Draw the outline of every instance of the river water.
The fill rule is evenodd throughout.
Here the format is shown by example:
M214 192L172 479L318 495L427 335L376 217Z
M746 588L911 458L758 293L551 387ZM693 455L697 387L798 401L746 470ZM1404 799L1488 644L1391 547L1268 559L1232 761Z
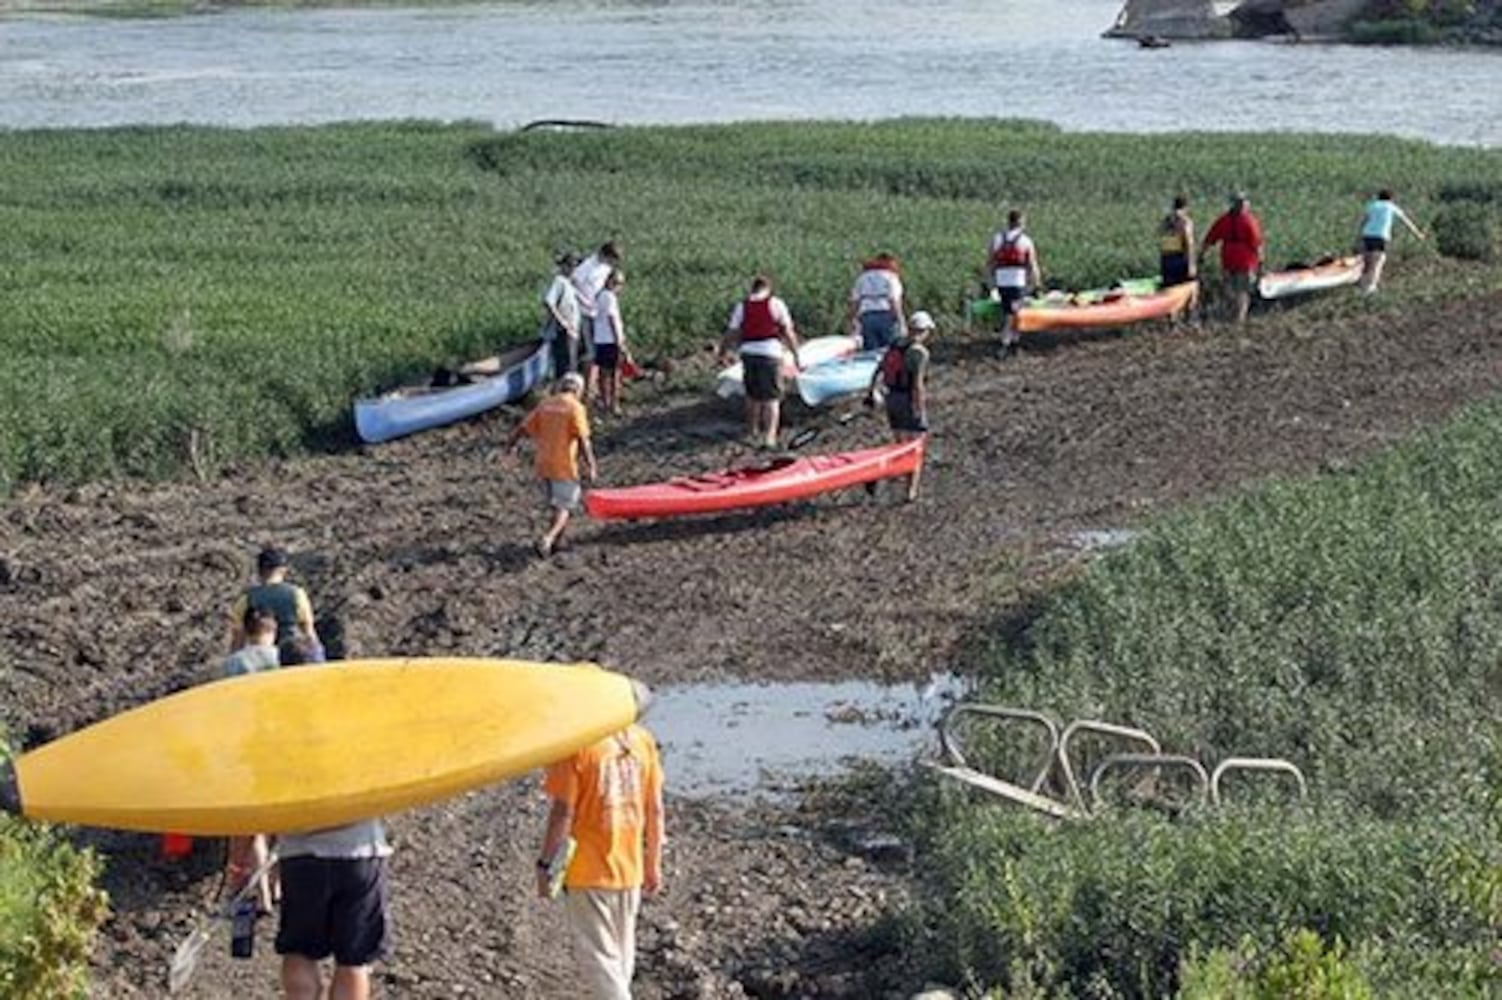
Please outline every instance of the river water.
M904 115L1017 116L1050 120L1070 129L1126 131L1270 129L1383 133L1467 145L1502 146L1502 53L1254 43L1179 44L1161 51L1097 37L1115 18L1118 0L767 0L749 8L728 0L549 0L415 9L252 9L160 19L106 19L49 15L0 16L0 128L185 122L237 126L378 118L483 119L505 127L552 116L627 123L707 122L751 119L874 118Z

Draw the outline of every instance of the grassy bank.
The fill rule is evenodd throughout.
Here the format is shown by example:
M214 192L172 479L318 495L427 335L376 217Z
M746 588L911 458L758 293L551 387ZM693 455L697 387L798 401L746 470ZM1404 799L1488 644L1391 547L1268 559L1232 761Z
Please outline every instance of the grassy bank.
M1185 189L1207 217L1232 185L1249 187L1268 226L1274 262L1348 247L1361 199L1376 182L1391 184L1421 220L1431 217L1439 188L1502 174L1502 154L1380 139L1204 135L1134 137L1064 134L1045 126L1002 122L900 121L873 125L815 124L642 129L586 134L499 134L482 125L382 124L244 131L168 128L0 133L0 217L8 237L0 284L0 490L23 480L70 481L122 474L155 476L268 454L283 455L346 438L351 397L531 334L552 248L620 237L627 248L626 319L647 352L687 352L714 335L749 273L771 271L808 333L833 331L857 259L877 248L890 247L906 259L914 303L956 317L977 276L981 245L1007 205L1027 206L1050 279L1084 285L1153 269L1152 225L1169 193Z
M1046 598L1036 617L996 654L984 695L991 701L1136 724L1158 734L1166 746L1212 762L1234 754L1288 756L1304 769L1315 791L1311 807L1194 815L1176 823L1139 816L1053 830L1026 816L949 799L931 837L939 880L930 944L944 974L1074 996L1160 996L1206 975L1207 954L1238 955L1242 969L1264 968L1286 934L1304 929L1345 950L1337 963L1373 993L1297 993L1310 996L1490 997L1502 989L1494 950L1502 920L1502 860L1498 854L1498 730L1491 712L1502 686L1499 664L1502 542L1502 405L1488 405L1345 474L1272 484L1153 529Z

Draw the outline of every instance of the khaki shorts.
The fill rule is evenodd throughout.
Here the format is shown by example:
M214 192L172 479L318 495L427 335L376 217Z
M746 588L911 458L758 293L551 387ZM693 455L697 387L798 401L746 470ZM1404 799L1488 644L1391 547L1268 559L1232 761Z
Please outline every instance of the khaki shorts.
M543 480L544 492L546 503L551 509L568 511L573 512L579 509L582 493L580 483L576 480Z

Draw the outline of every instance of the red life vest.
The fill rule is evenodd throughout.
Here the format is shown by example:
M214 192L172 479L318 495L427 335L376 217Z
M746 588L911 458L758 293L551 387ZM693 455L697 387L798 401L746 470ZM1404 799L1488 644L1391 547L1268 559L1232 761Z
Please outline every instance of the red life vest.
M992 257L993 266L997 268L1008 267L1026 267L1030 264L1031 256L1030 250L1021 243L1023 234L1019 232L1015 238L1004 235L1001 243L994 251Z
M758 299L747 298L742 304L743 311L740 328L742 342L762 341L776 339L780 328L777 320L773 317L771 305L772 301L769 297Z
M907 369L906 360L907 343L900 341L889 346L882 358L880 369L882 382L889 391L902 392L910 392L912 388L911 376Z

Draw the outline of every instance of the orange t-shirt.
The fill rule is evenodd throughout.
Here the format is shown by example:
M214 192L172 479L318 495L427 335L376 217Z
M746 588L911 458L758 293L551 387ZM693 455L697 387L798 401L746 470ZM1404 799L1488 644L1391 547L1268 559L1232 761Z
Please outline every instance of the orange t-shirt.
M536 451L536 470L539 477L546 480L569 481L579 480L577 456L578 442L589 438L590 428L586 410L577 397L569 393L561 393L549 397L535 407L524 419L522 428L533 440Z
M656 741L642 726L633 725L580 751L572 757L548 767L543 788L551 798L569 804L574 812L570 834L576 842L576 852L564 879L567 889L633 889L643 884L645 820L648 804L661 802L662 772Z

